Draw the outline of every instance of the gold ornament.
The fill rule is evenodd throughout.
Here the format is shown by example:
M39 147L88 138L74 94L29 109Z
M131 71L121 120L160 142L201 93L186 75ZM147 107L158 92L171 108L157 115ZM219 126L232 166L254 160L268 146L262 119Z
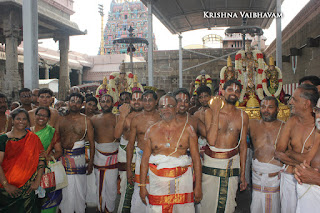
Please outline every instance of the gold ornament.
M270 55L269 62L269 66L274 66L275 65L274 62L274 58L271 56Z
M232 67L233 65L232 66L232 61L230 56L229 54L227 61L227 67Z

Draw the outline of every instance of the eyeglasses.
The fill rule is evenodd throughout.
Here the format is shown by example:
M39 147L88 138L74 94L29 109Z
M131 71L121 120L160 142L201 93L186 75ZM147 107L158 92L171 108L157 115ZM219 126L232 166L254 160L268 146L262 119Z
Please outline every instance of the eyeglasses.
M316 107L315 108L314 106L313 111L315 114L320 114L320 108Z
M24 98L28 98L32 96L30 95L22 95L19 97Z
M39 114L36 114L36 116L41 117L48 118L50 116L41 114L37 113Z

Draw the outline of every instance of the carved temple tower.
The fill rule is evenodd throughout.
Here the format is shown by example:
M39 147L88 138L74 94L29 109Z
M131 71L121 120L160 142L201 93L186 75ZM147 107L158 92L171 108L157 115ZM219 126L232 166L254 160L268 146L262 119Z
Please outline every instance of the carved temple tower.
M108 18L107 23L104 30L104 44L105 54L127 54L128 44L117 44L113 45L113 40L119 38L124 38L129 36L128 29L131 25L134 29L133 33L135 37L148 38L148 32L147 7L144 6L143 3L138 0L112 0L110 7L110 10L108 14ZM143 44L134 44L135 49L134 56L142 57L147 55L147 46ZM154 38L154 50L158 50Z

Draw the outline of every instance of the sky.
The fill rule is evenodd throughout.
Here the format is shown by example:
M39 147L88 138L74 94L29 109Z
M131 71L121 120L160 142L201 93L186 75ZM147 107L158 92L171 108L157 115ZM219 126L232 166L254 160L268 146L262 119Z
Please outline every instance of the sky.
M104 26L107 21L107 17L110 7L111 0L74 0L73 8L75 12L71 17L71 21L72 21L78 24L80 30L84 31L87 30L87 35L75 36L70 37L70 46L69 50L87 54L90 55L97 55L100 46L101 32L101 17L98 11L98 4L104 4ZM179 42L178 35L174 35L169 32L155 16L153 16L153 31L155 35L157 45L159 50L174 50L179 48ZM308 0L285 0L282 4L282 17L281 26L283 30L301 9L310 1ZM203 29L201 30L196 30L182 33L182 46L185 46L193 44L202 44L202 37L209 34L216 34L224 37L224 30L213 30ZM265 44L269 44L276 38L276 25L274 20L268 30L264 30L264 35L267 39ZM58 48L58 42L56 43L51 39L48 39L39 41L40 46L43 46L57 50Z

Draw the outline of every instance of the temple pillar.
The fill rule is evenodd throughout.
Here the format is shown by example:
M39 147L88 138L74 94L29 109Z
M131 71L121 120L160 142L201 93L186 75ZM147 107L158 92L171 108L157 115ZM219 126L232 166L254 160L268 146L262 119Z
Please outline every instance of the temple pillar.
M183 86L183 75L182 71L183 67L182 60L182 56L183 52L182 47L182 37L180 33L179 36L179 88L182 88Z
M281 21L281 17L277 18L276 19L276 66L280 68L281 71L282 69L282 36ZM277 0L276 3L276 11L277 13L281 13L281 0Z
M5 50L6 58L5 67L6 69L4 75L4 81L2 91L7 97L9 101L18 100L18 92L21 88L22 81L18 68L18 53L17 49L19 42L19 36L20 32L19 23L19 16L15 12L11 10L8 14L3 21L4 31L3 33L5 37Z
M49 67L46 63L44 66L45 70L44 73L45 71L45 79L49 79Z
M153 86L153 28L152 11L152 0L148 0L147 4L148 12L148 49L148 86Z
M65 100L66 96L67 97L70 87L69 69L68 65L68 61L69 41L69 36L64 36L59 38L60 61L59 83L59 89L58 96L59 100Z
M82 84L82 80L83 70L79 70L78 73L78 85L81 85Z

